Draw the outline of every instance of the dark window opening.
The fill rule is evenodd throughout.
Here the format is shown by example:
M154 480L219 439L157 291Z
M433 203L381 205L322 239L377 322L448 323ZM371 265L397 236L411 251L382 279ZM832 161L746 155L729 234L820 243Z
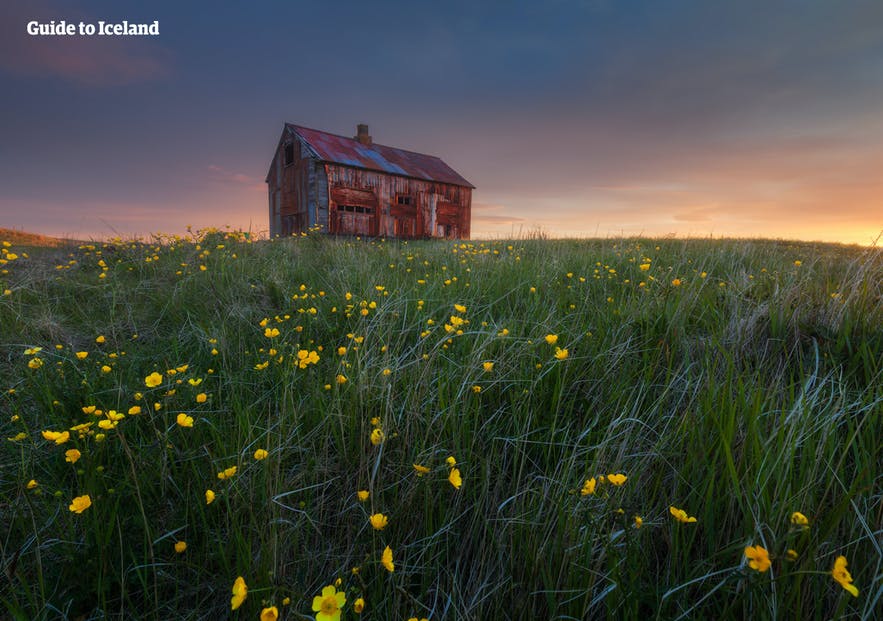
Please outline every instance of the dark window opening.
M287 166L293 164L294 158L294 147L293 143L286 143L284 147L284 164Z
M408 195L397 195L396 201L398 205L413 205L413 197Z
M374 208L372 207L362 206L344 205L340 205L337 207L338 211L344 211L353 213L366 214L374 214Z

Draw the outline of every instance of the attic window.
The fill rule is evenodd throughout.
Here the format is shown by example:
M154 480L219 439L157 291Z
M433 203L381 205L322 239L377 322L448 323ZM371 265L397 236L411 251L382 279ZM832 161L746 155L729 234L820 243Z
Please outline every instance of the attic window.
M413 200L412 196L408 195L397 195L396 200L397 205L413 205Z
M294 158L294 148L293 143L288 142L284 146L284 164L287 166L293 164Z

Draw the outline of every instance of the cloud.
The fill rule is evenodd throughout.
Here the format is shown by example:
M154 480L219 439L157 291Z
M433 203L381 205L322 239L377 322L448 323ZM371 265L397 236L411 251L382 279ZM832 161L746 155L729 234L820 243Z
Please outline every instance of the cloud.
M211 179L215 182L246 188L251 191L267 193L267 185L262 179L249 175L228 170L216 165L211 165L206 168L211 173Z
M171 54L150 37L46 36L30 36L26 29L29 21L47 23L52 20L77 24L78 22L97 23L95 17L70 9L58 9L44 3L35 2L10 6L0 25L0 71L18 75L38 77L55 77L90 86L123 85L155 79L167 75Z
M494 226L507 225L518 225L528 223L528 219L509 213L497 213L506 210L505 205L476 202L472 206L472 223L478 225L490 225Z

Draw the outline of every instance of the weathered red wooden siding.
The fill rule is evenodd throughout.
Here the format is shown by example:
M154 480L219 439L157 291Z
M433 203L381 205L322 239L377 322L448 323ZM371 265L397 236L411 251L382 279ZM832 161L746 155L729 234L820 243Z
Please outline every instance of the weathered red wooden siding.
M329 197L329 221L331 233L386 236L391 237L437 237L468 238L470 234L471 188L450 184L417 179L334 164L325 164ZM341 220L341 213L353 213L339 208L345 206L375 207L371 218L356 219L357 230L340 230L340 224L349 222L345 216ZM397 196L410 196L412 205L398 205Z

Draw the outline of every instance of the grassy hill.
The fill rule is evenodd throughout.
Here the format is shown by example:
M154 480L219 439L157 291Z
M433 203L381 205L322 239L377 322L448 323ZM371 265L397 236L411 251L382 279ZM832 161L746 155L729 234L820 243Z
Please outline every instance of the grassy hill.
M6 574L0 605L8 618L272 618L313 619L325 604L330 619L343 598L342 618L382 619L755 618L875 618L883 601L883 377L883 258L877 249L783 242L653 240L442 242L337 240L311 236L253 243L238 234L206 232L187 239L161 238L154 243L89 244L30 257L9 239L0 264L0 356L2 564Z

